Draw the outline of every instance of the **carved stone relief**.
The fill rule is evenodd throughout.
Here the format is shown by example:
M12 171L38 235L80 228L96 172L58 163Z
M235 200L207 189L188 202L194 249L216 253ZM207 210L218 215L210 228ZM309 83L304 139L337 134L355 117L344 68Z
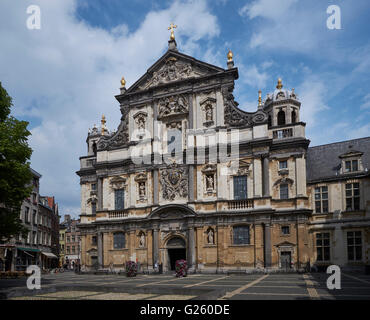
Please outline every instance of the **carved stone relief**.
M166 61L164 65L158 70L153 72L152 76L144 85L140 87L140 90L145 90L152 87L174 81L186 79L192 77L198 76L202 74L194 69L190 63L185 62L181 61L174 57L169 57Z
M171 116L176 115L187 114L189 110L189 104L187 96L183 95L175 95L177 96L172 96L163 98L158 101L158 119L160 119Z
M176 198L186 198L188 195L188 175L187 168L178 166L175 164L170 167L166 169L161 170L161 174L160 182L162 189L162 195L163 199L168 200L173 200Z

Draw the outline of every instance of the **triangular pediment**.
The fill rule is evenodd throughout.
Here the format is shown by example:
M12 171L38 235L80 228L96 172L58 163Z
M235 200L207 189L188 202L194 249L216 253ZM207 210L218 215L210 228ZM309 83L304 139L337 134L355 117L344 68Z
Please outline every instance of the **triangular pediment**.
M199 78L226 71L219 67L202 62L192 57L176 51L168 50L159 60L148 69L146 74L144 75L126 91L129 93L144 91L152 88L170 83L193 78Z
M295 244L288 241L283 241L285 242L282 242L278 244L274 245L277 247L291 247L296 246Z
M339 156L339 158L347 158L351 157L362 156L363 154L362 152L354 150L352 150L350 151L345 153Z

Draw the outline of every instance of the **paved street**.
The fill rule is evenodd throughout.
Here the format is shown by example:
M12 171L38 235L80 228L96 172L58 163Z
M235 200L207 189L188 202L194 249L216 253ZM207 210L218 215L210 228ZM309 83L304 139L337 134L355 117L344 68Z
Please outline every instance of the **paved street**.
M26 289L26 279L12 280L0 280L0 288L7 288L13 291L11 299L53 299L94 299L131 300L135 299L144 300L179 300L198 299L243 300L260 299L267 300L326 299L334 300L339 299L370 300L370 276L355 274L342 274L342 290L328 290L326 286L327 274L273 274L231 275L200 274L190 275L185 278L176 278L172 275L140 275L134 278L127 278L122 275L80 275L70 272L60 274L44 275L42 279L42 291L34 292L29 297L30 291Z

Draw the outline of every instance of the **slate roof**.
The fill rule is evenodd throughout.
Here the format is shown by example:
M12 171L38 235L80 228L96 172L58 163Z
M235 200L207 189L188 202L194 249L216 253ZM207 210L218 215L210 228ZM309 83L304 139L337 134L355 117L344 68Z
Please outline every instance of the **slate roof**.
M344 175L339 173L341 166L341 161L340 156L350 151L358 151L363 153L362 158L363 168L369 170L366 172L362 172L362 174L370 174L370 136L365 138L357 139L340 142L318 146L308 148L306 161L307 181L325 180L323 179L339 177ZM354 175L354 173L349 175Z

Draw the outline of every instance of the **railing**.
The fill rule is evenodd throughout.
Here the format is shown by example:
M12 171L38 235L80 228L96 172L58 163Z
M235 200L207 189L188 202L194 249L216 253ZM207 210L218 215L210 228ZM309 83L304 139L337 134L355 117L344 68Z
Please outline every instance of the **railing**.
M245 209L254 208L254 201L250 199L249 200L245 199L247 200L232 200L228 201L228 209L231 210L236 210Z
M285 129L277 130L273 131L273 139L282 139L286 138L293 137L293 128L287 128L289 129Z
M109 212L109 219L119 218L123 218L128 217L128 213L124 211L112 211L114 212Z

